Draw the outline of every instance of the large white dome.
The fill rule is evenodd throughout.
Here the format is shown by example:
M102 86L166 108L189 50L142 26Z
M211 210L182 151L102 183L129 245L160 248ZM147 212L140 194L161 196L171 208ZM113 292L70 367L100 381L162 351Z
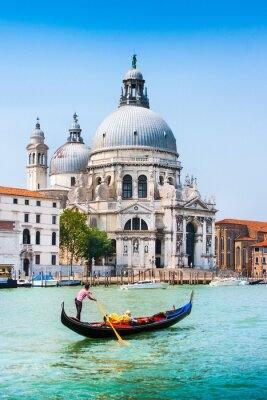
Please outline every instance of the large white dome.
M96 151L113 148L138 147L146 147L153 148L170 152L177 154L176 142L175 138L169 126L159 115L147 108L132 105L130 106L125 105L105 118L98 128L93 138L92 152Z

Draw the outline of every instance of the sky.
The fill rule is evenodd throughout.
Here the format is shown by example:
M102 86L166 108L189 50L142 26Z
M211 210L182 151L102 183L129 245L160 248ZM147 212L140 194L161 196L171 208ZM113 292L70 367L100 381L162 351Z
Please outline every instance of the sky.
M199 190L203 199L216 196L217 220L228 218L267 221L265 172L267 141L267 17L267 1L216 1L144 0L140 2L114 1L49 1L0 1L0 119L0 186L26 187L26 149L38 115L49 151L49 158L66 141L73 113L77 111L84 141L90 146L95 131L103 119L117 108L124 74L130 69L133 52L137 53L137 66L146 81L151 109L164 118L171 128L176 138L179 157L183 167L182 181L187 173L196 177Z

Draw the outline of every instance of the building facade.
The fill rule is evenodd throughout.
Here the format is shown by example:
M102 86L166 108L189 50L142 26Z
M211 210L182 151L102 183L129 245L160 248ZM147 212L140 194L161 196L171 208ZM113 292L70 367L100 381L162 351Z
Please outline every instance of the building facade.
M13 265L17 277L20 276L28 276L33 274L37 274L41 271L52 271L54 266L58 265L59 259L59 224L60 202L58 199L48 196L44 194L23 189L0 187L0 263Z
M241 220L229 219L225 219L216 222L215 246L216 258L216 265L219 270L232 270L245 276L249 276L253 275L253 249L256 244L263 241L267 234L267 223L265 222Z
M80 210L88 215L88 224L105 231L112 240L116 251L113 257L109 257L106 261L119 271L123 269L161 267L174 268L178 266L189 266L209 269L214 267L215 257L215 200L211 197L208 201L202 199L197 187L196 177L187 175L183 183L181 177L182 167L173 132L166 122L157 114L150 109L147 91L142 73L137 69L135 55L132 61L132 67L124 77L118 109L104 119L94 134L91 151L84 143L80 135L81 130L75 113L67 142L53 154L50 164L50 187L45 192L51 194L53 190L64 190L68 197L67 207Z

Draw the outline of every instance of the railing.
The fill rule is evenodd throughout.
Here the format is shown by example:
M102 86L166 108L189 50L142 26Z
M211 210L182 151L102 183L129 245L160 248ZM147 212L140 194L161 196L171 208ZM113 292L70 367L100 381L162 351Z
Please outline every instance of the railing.
M150 164L162 164L174 167L181 167L181 162L179 161L174 161L166 159L155 157L149 157L143 156L145 157L119 157L107 159L107 158L104 159L94 160L93 165L103 164L108 162L112 163L116 162L129 163L133 163L138 162Z

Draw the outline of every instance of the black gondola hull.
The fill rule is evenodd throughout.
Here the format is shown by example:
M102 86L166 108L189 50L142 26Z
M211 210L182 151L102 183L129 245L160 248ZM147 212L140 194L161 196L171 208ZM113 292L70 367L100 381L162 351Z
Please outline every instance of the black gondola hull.
M127 327L121 327L115 324L115 329L122 337L158 330L164 329L169 327L177 323L189 315L191 311L192 307L192 297L189 303L179 309L168 311L165 319L159 321L146 323L146 324L135 325ZM113 330L109 325L105 325L101 323L97 324L93 323L93 324L88 323L79 321L73 317L69 317L65 312L64 307L64 303L62 303L61 321L63 325L67 327L78 334L86 337L98 339L101 338L110 338L115 336Z

